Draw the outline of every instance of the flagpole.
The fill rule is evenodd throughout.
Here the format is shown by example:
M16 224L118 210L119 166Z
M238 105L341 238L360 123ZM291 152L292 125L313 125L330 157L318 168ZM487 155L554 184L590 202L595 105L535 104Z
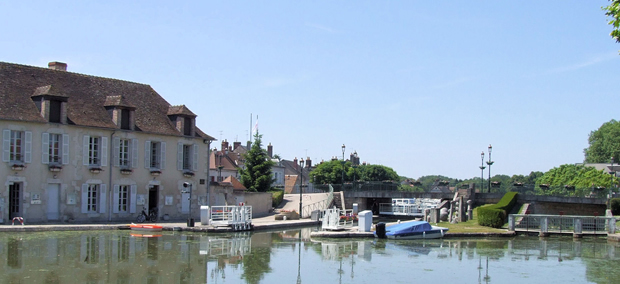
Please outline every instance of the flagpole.
M252 112L250 115L250 129L249 127L250 132L249 130L250 136L250 145L252 142L252 125L253 127L252 120Z

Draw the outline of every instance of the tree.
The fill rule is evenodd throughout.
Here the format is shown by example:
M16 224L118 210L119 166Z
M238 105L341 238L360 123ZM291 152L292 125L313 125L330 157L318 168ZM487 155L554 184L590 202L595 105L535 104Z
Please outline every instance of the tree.
M588 140L589 148L584 149L585 159L585 163L609 163L612 156L616 161L620 161L620 122L613 119L611 121L604 123L598 130L590 132Z
M274 163L268 156L267 152L261 147L262 140L262 136L257 133L253 136L255 140L250 149L244 156L246 160L244 168L240 169L241 177L241 182L249 191L258 192L265 192L270 190L274 180L272 176L272 167Z
M355 181L357 182L376 181L383 181L390 180L396 182L400 180L399 175L391 168L380 165L362 165L353 167L350 160L343 164L341 160L332 160L332 161L320 163L317 167L310 172L310 178L312 183L319 184L338 184L342 183L343 175L343 166L344 168L344 183Z
M551 195L562 195L566 194L567 188L566 186L572 186L572 192L568 195L579 196L584 196L590 193L592 188L609 188L612 184L617 184L617 178L613 178L602 170L596 170L595 168L581 165L565 164L557 168L553 168L537 179L536 185L539 187L535 190L538 194ZM542 184L545 189L541 189Z
M611 31L610 35L616 42L620 42L620 0L610 0L611 4L603 8L604 12L605 10L605 15L612 18L608 23L609 25L613 26L612 33Z

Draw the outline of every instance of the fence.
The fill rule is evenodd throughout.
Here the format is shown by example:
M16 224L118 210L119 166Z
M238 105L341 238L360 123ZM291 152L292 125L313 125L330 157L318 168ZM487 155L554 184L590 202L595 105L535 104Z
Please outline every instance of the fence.
M329 186L329 194L327 199L307 205L303 206L300 218L306 218L310 216L312 212L317 210L320 212L323 212L323 210L328 208L332 203L334 198L333 194L334 190L332 186L330 184ZM320 214L322 215L317 217L323 218L322 213Z
M400 184L395 182L354 182L356 183L335 184L314 184L314 189L322 191L327 192L331 186L334 191L374 191L397 191Z
M247 230L251 228L252 216L252 206L212 206L210 214L210 221L211 225L218 226L229 226L236 230Z
M600 234L615 233L616 218L612 217L583 216L563 215L522 214L509 214L509 230L514 231L519 231L549 233Z

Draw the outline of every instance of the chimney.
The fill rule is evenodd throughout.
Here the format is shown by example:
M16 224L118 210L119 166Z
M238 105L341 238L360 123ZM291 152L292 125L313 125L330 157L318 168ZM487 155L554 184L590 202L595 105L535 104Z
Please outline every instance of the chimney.
M229 149L227 140L223 140L221 144L221 148L223 151L227 151Z
M308 156L306 159L306 166L307 168L311 168L312 166L312 162L310 158Z
M61 71L67 71L67 65L66 63L58 62L54 61L56 62L49 62L48 64L48 68L51 69Z
M269 158L272 158L273 156L273 148L270 142L269 145L267 147L267 153Z
M298 165L298 160L296 156L293 161L295 165Z
M236 150L241 144L241 142L234 142L233 145L233 150Z

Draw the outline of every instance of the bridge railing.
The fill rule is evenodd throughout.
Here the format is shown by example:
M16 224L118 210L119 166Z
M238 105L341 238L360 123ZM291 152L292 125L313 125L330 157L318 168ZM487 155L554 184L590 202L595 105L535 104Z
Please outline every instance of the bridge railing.
M616 229L616 219L612 217L584 216L568 215L554 215L532 214L509 214L509 230L514 231L536 231L544 233L553 233L572 232L578 234L587 233L592 234L615 233Z
M316 210L318 210L320 215L319 218L322 218L323 212L326 209L331 205L334 199L333 190L334 192L333 188L330 184L329 186L329 190L327 199L310 204L302 206L302 210L300 218L306 218L310 217L312 212Z

